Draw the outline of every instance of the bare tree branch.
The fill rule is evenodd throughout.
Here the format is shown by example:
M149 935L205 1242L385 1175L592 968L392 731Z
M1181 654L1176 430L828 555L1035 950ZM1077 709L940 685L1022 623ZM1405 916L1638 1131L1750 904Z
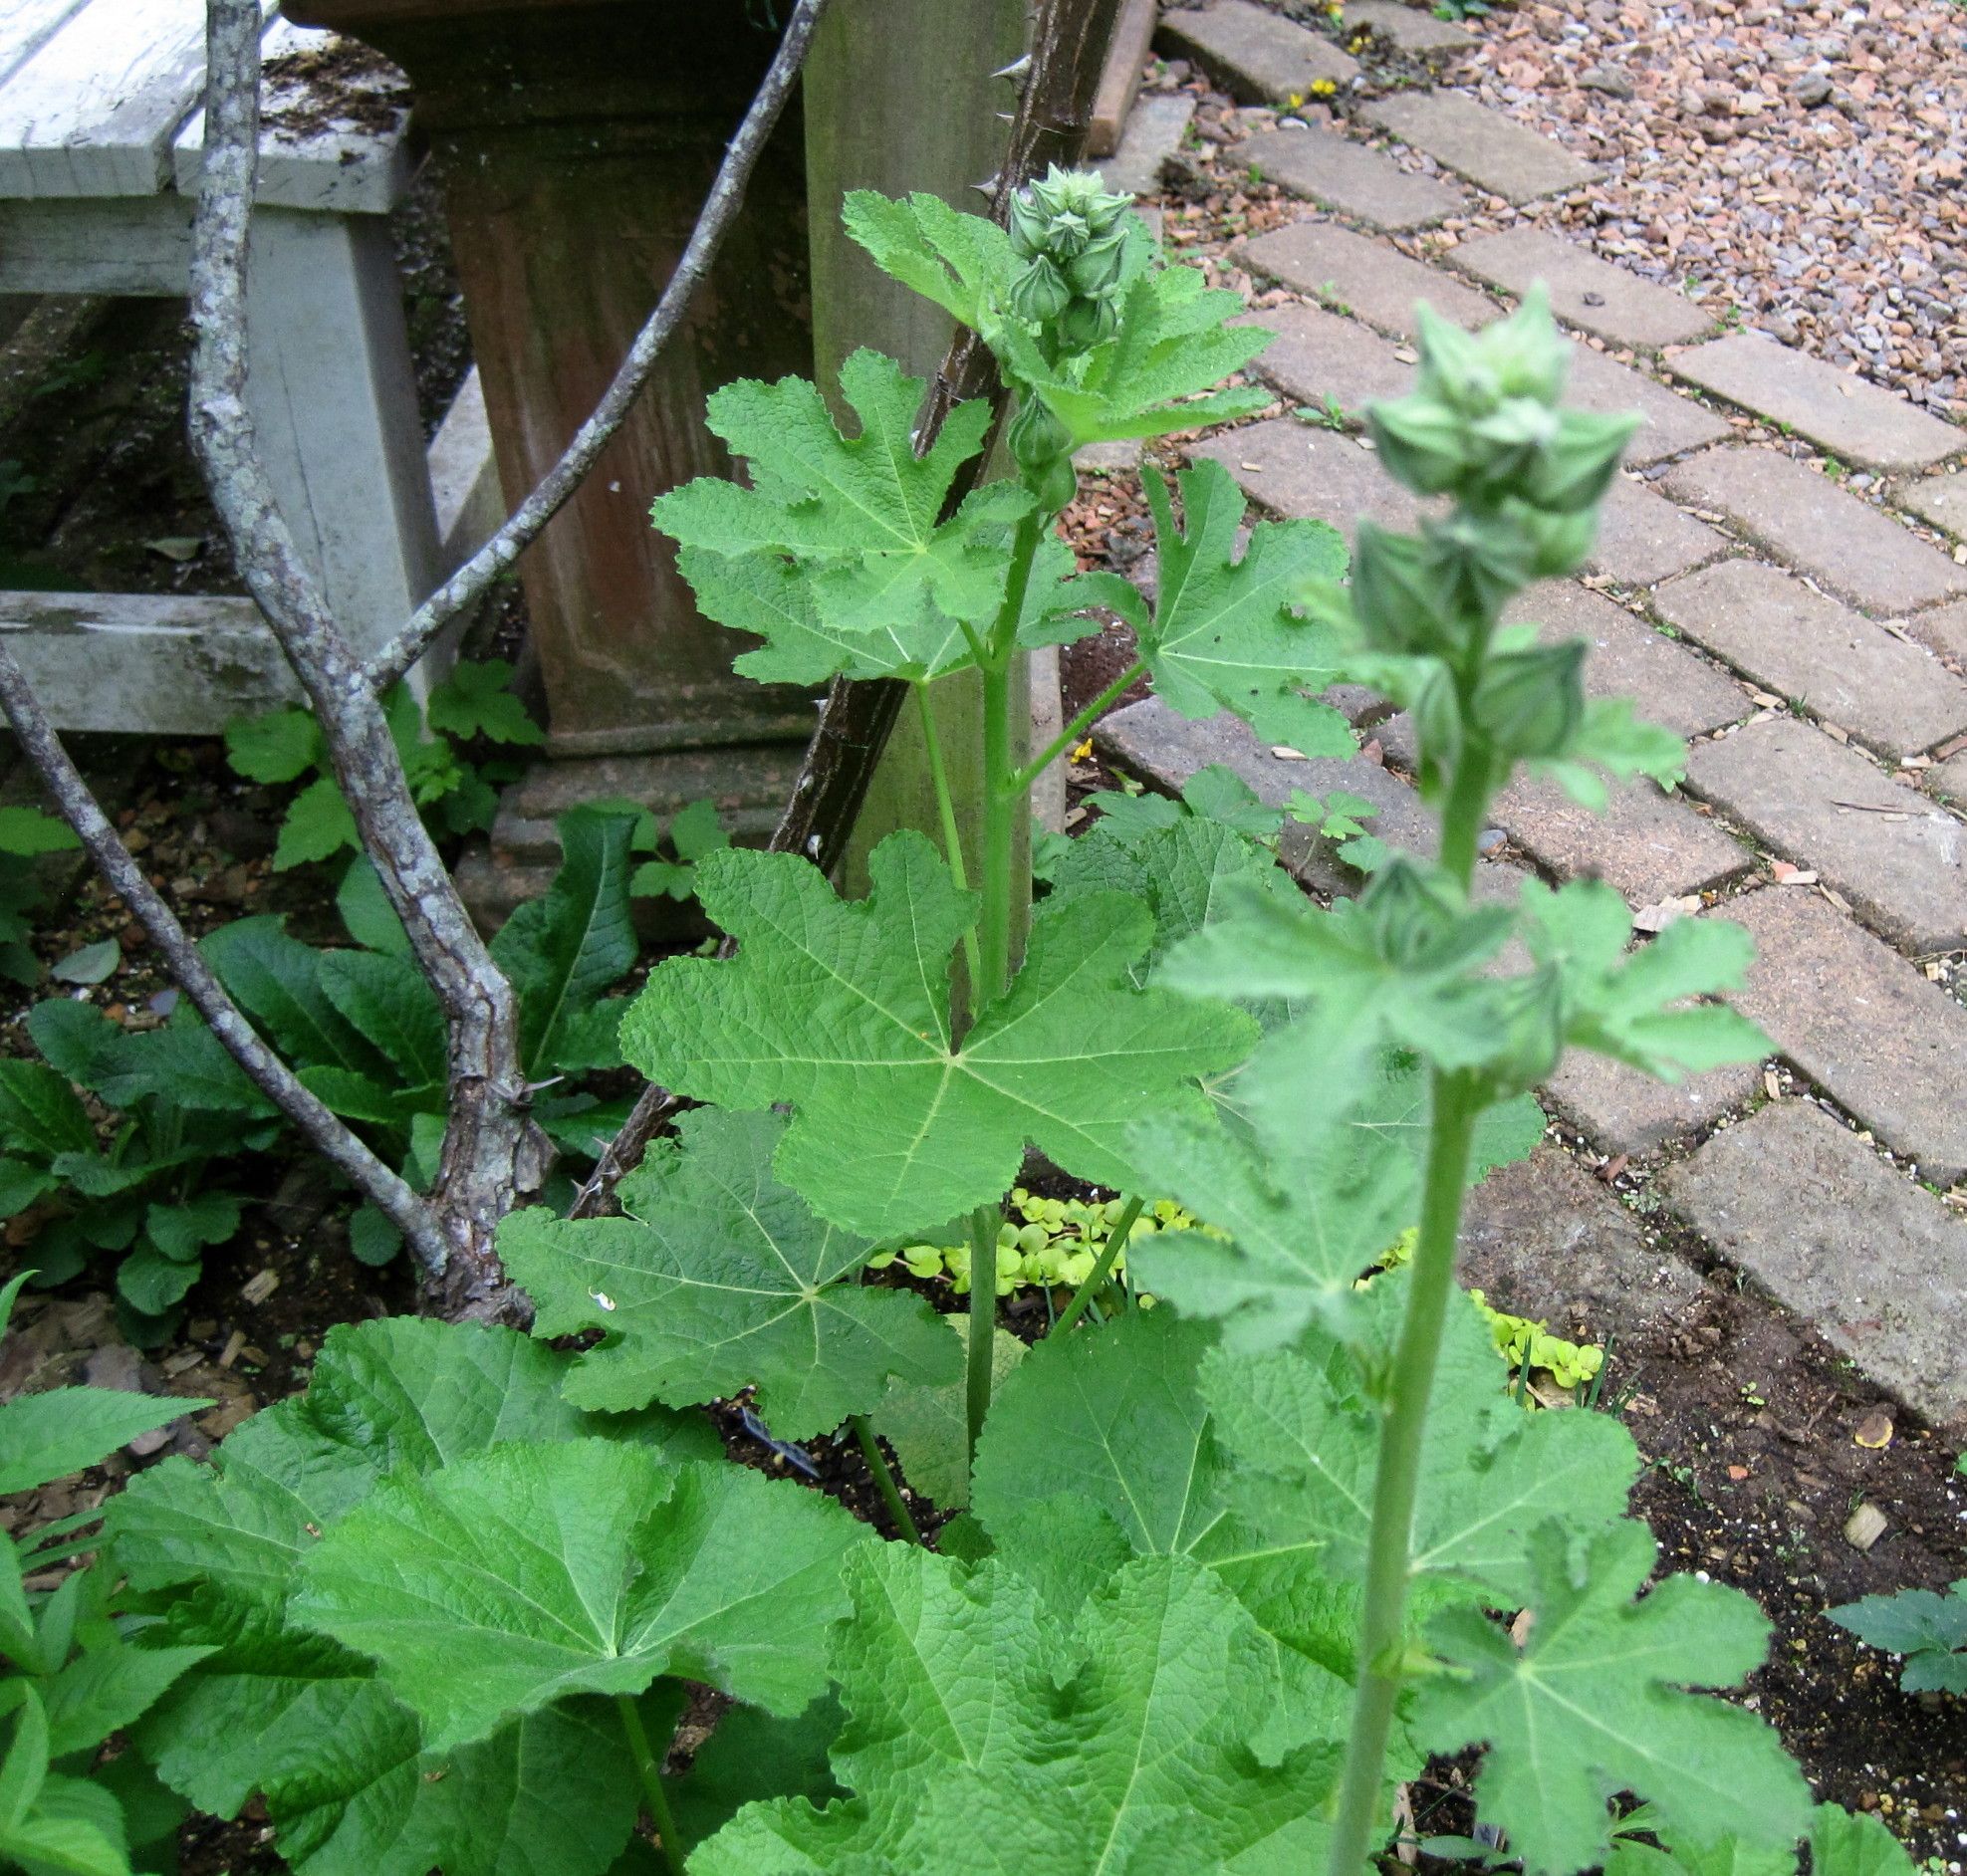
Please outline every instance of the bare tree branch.
M689 306L743 200L750 178L802 66L816 27L831 0L799 0L764 80L731 142L675 270L606 392L558 461L508 520L452 577L420 605L399 634L369 663L368 674L377 690L385 690L411 667L452 619L479 601L576 491L628 414Z
M398 1228L427 1272L442 1270L447 1246L430 1208L301 1082L257 1035L111 824L58 738L11 649L0 638L0 702L22 746L105 879L138 918L184 992L243 1070L337 1168Z
M1009 135L1007 157L993 181L992 218L1007 225L1012 196L1049 162L1075 163L1084 151L1096 93L1122 0L1041 0L1035 12L1028 68ZM908 688L900 679L850 680L834 678L811 746L768 850L801 852L829 871L843 852ZM935 378L915 440L918 455L929 450L952 408L965 399L988 395L996 403L996 419L983 447L958 475L945 506L945 519L974 488L990 459L1005 396L990 352L975 333L959 327ZM615 1185L640 1162L647 1145L685 1103L680 1097L652 1083L643 1091L570 1209L573 1219L599 1216L612 1205ZM726 937L716 955L734 956L735 944Z
M515 997L473 926L414 804L377 694L334 616L277 506L244 397L247 375L246 295L249 226L257 157L261 11L259 0L208 0L206 134L203 174L193 229L190 308L198 337L192 363L190 436L236 561L312 704L334 771L413 954L444 1010L449 1034L449 1119L431 1204L451 1243L443 1302L448 1313L480 1309L499 1282L491 1235L517 1193L536 1190L550 1161L551 1148L524 1112Z

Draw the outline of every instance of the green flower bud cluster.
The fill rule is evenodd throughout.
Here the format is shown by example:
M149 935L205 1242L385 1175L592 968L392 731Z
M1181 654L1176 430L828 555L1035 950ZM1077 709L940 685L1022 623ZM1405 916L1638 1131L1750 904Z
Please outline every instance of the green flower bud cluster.
M1600 503L1638 419L1561 408L1568 350L1539 288L1513 317L1470 335L1420 309L1421 363L1417 388L1404 398L1370 406L1366 417L1386 470L1418 495L1454 497L1451 514L1427 519L1410 536L1360 524L1350 595L1350 614L1368 650L1383 657L1427 661L1408 678L1408 702L1421 737L1423 786L1431 787L1472 741L1500 759L1560 759L1572 745L1584 720L1583 645L1535 646L1492 641L1504 603L1532 583L1574 572L1591 553Z
M1065 171L1055 165L1012 199L1009 226L1011 248L1024 267L1008 291L1009 311L1038 330L1056 356L1085 351L1113 337L1119 326L1119 303L1125 280L1125 251L1131 197L1106 192L1098 175L1085 171Z
M1547 514L1574 515L1600 501L1638 419L1630 416L1602 416L1561 407L1569 345L1555 329L1544 293L1538 288L1513 317L1470 335L1420 308L1422 357L1418 388L1407 397L1372 406L1367 415L1381 460L1394 478L1421 495L1448 494L1483 510L1511 497Z
M1008 1220L998 1228L996 1290L1002 1296L1027 1286L1076 1288L1088 1280L1125 1206L1119 1198L1093 1205L1083 1201L1040 1198L1020 1187L1011 1194L1012 1209L1022 1224ZM921 1282L946 1277L955 1295L967 1294L971 1287L972 1254L968 1244L937 1246L923 1243L878 1253L869 1259L870 1269L884 1269L899 1263ZM1162 1200L1144 1209L1131 1228L1129 1242L1164 1231L1200 1230L1213 1236L1222 1236L1171 1201ZM1115 1273L1125 1273L1125 1251L1115 1258Z

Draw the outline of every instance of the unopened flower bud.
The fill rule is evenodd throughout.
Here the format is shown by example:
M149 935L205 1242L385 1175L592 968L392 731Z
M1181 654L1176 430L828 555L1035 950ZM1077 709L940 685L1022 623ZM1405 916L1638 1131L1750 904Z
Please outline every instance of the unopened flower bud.
M1437 653L1445 649L1445 628L1449 614L1433 558L1419 539L1389 532L1363 519L1357 525L1352 580L1352 603L1367 644L1374 650L1397 653Z
M1535 506L1560 514L1572 514L1598 504L1607 490L1623 450L1642 420L1636 414L1600 415L1571 410L1562 412L1556 435L1539 457L1521 492Z
M1069 283L1052 260L1041 254L1031 262L1012 285L1009 297L1010 308L1016 317L1035 325L1044 325L1059 317L1072 302L1072 293Z
M1367 423L1381 461L1390 475L1415 493L1430 495L1451 491L1464 475L1463 425L1453 410L1423 391L1400 399L1373 403L1366 410Z
M1557 757L1571 744L1584 714L1582 668L1588 645L1580 638L1563 643L1495 654L1486 664L1470 704L1475 726L1500 749L1514 756L1533 760Z
M1039 397L1025 398L1008 428L1007 439L1014 460L1023 469L1041 469L1068 450L1072 439L1069 429Z

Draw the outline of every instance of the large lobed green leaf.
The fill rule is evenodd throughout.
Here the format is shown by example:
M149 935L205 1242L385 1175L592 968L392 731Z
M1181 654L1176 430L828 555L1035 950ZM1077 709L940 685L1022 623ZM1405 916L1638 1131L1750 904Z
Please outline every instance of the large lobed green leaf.
M758 1409L781 1437L800 1440L829 1431L879 1404L889 1378L931 1388L960 1379L960 1350L924 1299L906 1291L860 1286L870 1243L818 1219L770 1170L786 1124L777 1116L700 1109L679 1118L676 1141L659 1141L616 1191L623 1217L564 1222L542 1207L512 1215L500 1227L498 1244L509 1271L536 1300L535 1333L552 1337L602 1330L602 1344L577 1358L565 1391L580 1406L619 1410L659 1400L678 1408L756 1387Z
M1437 1614L1428 1632L1448 1671L1426 1680L1415 1694L1415 1730L1431 1749L1451 1754L1485 1741L1489 1747L1474 1787L1480 1815L1504 1828L1532 1876L1598 1865L1610 1848L1609 1797L1626 1790L1651 1800L1667 1823L1700 1843L1731 1834L1747 1847L1786 1848L1808 1827L1810 1790L1769 1725L1742 1709L1680 1690L1736 1685L1763 1660L1770 1625L1744 1593L1683 1575L1669 1578L1635 1601L1655 1562L1655 1544L1645 1525L1625 1520L1578 1542L1555 1517L1530 1535L1525 1553L1531 1626L1522 1645L1473 1606Z
M825 1218L873 1239L931 1227L999 1197L1012 1183L1029 1143L1076 1176L1113 1186L1140 1184L1123 1140L1127 1124L1145 1113L1201 1110L1193 1077L1231 1065L1255 1034L1247 1017L1132 988L1128 973L1153 937L1149 911L1115 894L1089 894L1035 918L1025 964L1004 997L984 1007L959 1046L950 1026L949 956L973 909L927 839L906 830L884 839L869 861L873 887L864 903L842 902L819 872L801 858L736 850L709 855L698 867L704 909L740 941L735 961L671 960L658 967L622 1025L623 1052L652 1078L693 1097L747 1110L787 1102L797 1111L776 1157L776 1172Z
M872 1535L831 1500L729 1465L676 1464L617 1441L582 1440L510 1444L431 1473L388 1479L305 1558L296 1617L376 1661L383 1680L424 1722L426 1748L439 1752L487 1738L506 1720L581 1694L638 1695L662 1674L697 1680L786 1717L800 1712L825 1686L825 1626L846 1609L838 1578L841 1556Z
M214 1814L233 1815L256 1789L263 1793L285 1857L307 1876L424 1876L438 1864L451 1876L600 1876L617 1852L634 1816L633 1767L610 1705L577 1700L511 1721L479 1743L440 1753L425 1747L415 1714L396 1699L366 1657L297 1625L292 1609L304 1562L383 1479L428 1475L518 1442L615 1437L658 1465L720 1451L713 1434L661 1412L597 1418L561 1397L570 1358L511 1330L399 1318L331 1330L308 1391L254 1416L222 1445L210 1467L173 1459L136 1478L107 1512L116 1564L163 1615L152 1640L213 1651L180 1677L139 1727L139 1742L171 1787ZM545 1788L565 1803L542 1808L525 1795Z
M1323 522L1303 519L1256 524L1240 557L1236 548L1248 504L1223 465L1206 459L1178 475L1185 526L1177 527L1163 479L1150 469L1143 485L1154 520L1158 554L1157 592L1151 618L1135 614L1140 653L1153 676L1157 694L1184 717L1203 719L1226 707L1252 724L1261 741L1291 745L1307 755L1352 756L1356 745L1343 713L1304 694L1322 690L1338 677L1341 648L1331 628L1299 610L1318 584L1343 577L1349 560L1344 538Z
M982 400L955 406L926 455L916 457L912 435L926 380L907 377L894 362L866 350L852 354L841 371L841 391L861 425L853 439L839 432L816 385L792 377L771 385L745 379L723 387L709 399L709 426L752 465L753 487L704 477L657 500L654 521L683 546L735 560L783 556L808 566L819 618L830 631L894 629L943 641L949 621L988 618L1000 601L1009 565L1009 527L1030 507L1030 498L1014 483L998 483L970 495L946 523L940 514L957 471L980 447L991 418Z
M1212 1546L1209 1558L1239 1583L1295 1549L1334 1582L1363 1584L1383 1406L1370 1381L1389 1365L1409 1280L1398 1270L1374 1278L1350 1324L1356 1340L1351 1347L1315 1334L1304 1344L1247 1358L1217 1348L1201 1364L1197 1385L1226 1458L1224 1499L1246 1531L1262 1532L1259 1557ZM1620 1519L1639 1464L1631 1436L1610 1416L1587 1412L1527 1412L1508 1395L1489 1329L1468 1298L1457 1291L1448 1313L1422 1450L1419 1499L1409 1552L1414 1577L1450 1578L1513 1607L1531 1593L1523 1552L1528 1535L1559 1508L1573 1529L1591 1529Z
M1272 1646L1208 1573L1176 1557L1145 1558L1126 1565L1081 1607L1070 1627L1048 1611L1033 1586L996 1561L973 1570L907 1546L864 1548L847 1564L855 1611L835 1646L835 1673L850 1720L833 1753L836 1776L858 1795L821 1811L801 1800L749 1806L691 1859L700 1876L787 1876L795 1872L861 1873L906 1869L1072 1876L1168 1876L1178 1871L1296 1872L1315 1864L1326 1838L1319 1810L1332 1784L1337 1753L1331 1746L1263 1756L1252 1746L1293 1697Z

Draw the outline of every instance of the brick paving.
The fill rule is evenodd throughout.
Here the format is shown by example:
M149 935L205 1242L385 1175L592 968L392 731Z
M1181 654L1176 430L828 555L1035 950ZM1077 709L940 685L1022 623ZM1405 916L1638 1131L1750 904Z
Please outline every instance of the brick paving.
M1643 414L1584 582L1549 582L1512 604L1509 618L1589 641L1588 693L1632 696L1640 713L1689 739L1685 790L1622 787L1604 818L1585 816L1548 781L1522 780L1496 802L1491 822L1507 842L1478 871L1481 897L1508 897L1523 876L1514 853L1551 878L1600 877L1638 907L1701 906L1748 926L1759 954L1738 1004L1769 1035L1781 1081L1751 1062L1664 1087L1602 1057L1572 1054L1541 1090L1546 1108L1601 1154L1629 1156L1643 1186L1739 1270L1844 1349L1867 1376L1939 1425L1967 1430L1967 1218L1914 1180L1967 1185L1967 1014L1957 989L1967 949L1967 430L1761 334L1715 335L1698 306L1552 233L1525 228L1464 238L1426 232L1469 211L1472 199L1448 174L1517 203L1588 184L1591 165L1449 88L1464 30L1389 0L1352 0L1345 20L1441 59L1434 81L1373 100L1335 78L1335 123L1261 130L1226 152L1297 198L1296 216L1233 249L1229 259L1275 289L1259 319L1282 336L1258 369L1289 403L1358 405L1408 381L1416 302L1472 328L1543 279L1558 318L1577 338L1571 395L1587 408ZM1549 1146L1478 1192L1464 1249L1465 1275L1556 1326L1624 1331L1683 1309L1698 1284L1690 1266L1651 1247L1619 1199L1576 1157ZM1430 849L1435 819L1411 788L1412 729L1400 715L1375 722L1346 693L1367 752L1350 762L1281 759L1229 717L1192 725L1153 700L1110 715L1095 733L1110 760L1168 790L1209 761L1227 762L1270 802L1341 786L1376 805L1375 830L1397 847ZM1410 528L1423 507L1393 486L1358 439L1282 414L1203 438L1189 453L1221 462L1265 513ZM1177 26L1239 98L1274 98L1306 31L1251 0L1221 0ZM1300 879L1324 895L1356 890L1357 876L1297 829L1285 849Z
M1962 432L1880 388L1761 335L1742 332L1675 355L1671 369L1686 380L1779 425L1788 424L1799 434L1850 463L1885 471L1922 467L1952 455L1967 442Z
M1712 332L1713 318L1684 296L1640 279L1558 236L1526 226L1460 245L1451 256L1454 265L1493 286L1519 296L1540 280L1545 285L1555 314L1568 326L1615 345L1648 350L1693 343Z
M1278 337L1254 363L1258 375L1296 406L1322 408L1331 399L1356 419L1367 403L1401 396L1411 389L1416 372L1410 351L1404 359L1393 344L1361 324L1313 306L1295 305L1264 310L1249 316L1251 323L1270 329Z
M1326 39L1247 0L1218 0L1205 10L1179 9L1162 14L1158 38L1172 50L1198 63L1240 103L1280 105L1302 103L1320 80L1336 85L1348 82L1358 72L1358 62Z
M1669 493L1692 507L1715 510L1745 536L1860 607L1898 613L1931 605L1967 592L1967 571L1905 527L1804 463L1767 449L1732 448L1699 455L1674 467L1662 483Z
M1390 158L1358 142L1315 125L1290 131L1274 130L1251 137L1238 150L1242 161L1288 190L1377 228L1401 232L1432 225L1460 212L1467 205L1462 190L1437 179L1403 170Z
M1689 750L1687 787L1728 814L1790 862L1818 872L1887 938L1919 954L1967 948L1967 825L1820 730L1795 718L1774 716Z
M1728 551L1729 541L1712 527L1687 514L1649 486L1626 477L1615 478L1600 510L1598 540L1587 570L1605 575L1624 586L1646 586L1710 562Z
M1276 281L1303 296L1335 308L1397 340L1410 341L1416 334L1415 305L1424 299L1434 313L1464 329L1473 329L1502 314L1503 306L1487 295L1380 242L1331 222L1298 221L1242 245L1238 256L1253 272Z
M1747 560L1731 560L1669 583L1653 596L1659 616L1755 682L1850 732L1871 746L1900 756L1917 753L1967 728L1967 684L1944 669L1929 651L1887 631L1783 570Z
M1897 497L1899 507L1957 538L1967 541L1967 477L1942 475L1919 479L1904 486Z
M1436 158L1443 166L1515 204L1569 190L1592 180L1598 171L1557 144L1466 98L1450 92L1407 92L1386 97L1364 108L1363 120Z

